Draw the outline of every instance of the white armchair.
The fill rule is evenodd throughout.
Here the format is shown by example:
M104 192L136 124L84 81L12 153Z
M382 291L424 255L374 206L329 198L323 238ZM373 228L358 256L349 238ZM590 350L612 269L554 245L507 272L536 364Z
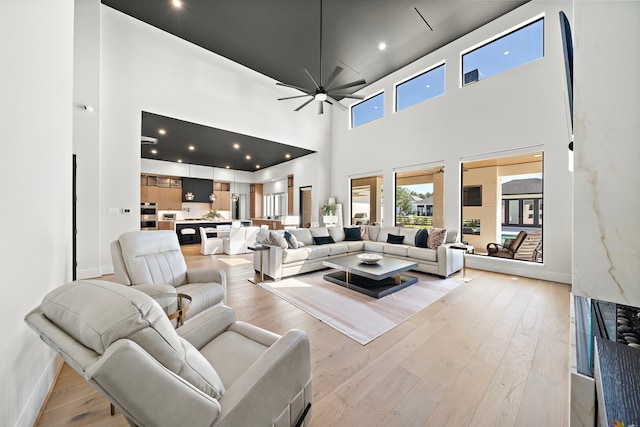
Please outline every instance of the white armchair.
M96 280L71 282L55 289L47 295L39 306L26 315L25 322L75 370L117 407L132 426L163 427L185 426L194 427L288 427L308 425L312 395L312 380L308 334L292 329L282 336L236 320L233 310L224 306L217 307L176 330L158 304L149 296L132 288L109 282Z
M252 226L248 227L232 228L229 231L229 237L224 239L223 243L224 247L224 253L230 255L242 254L250 252L249 251L248 247L254 245L256 240L256 236L260 228L256 226Z
M159 287L163 287L162 292L180 292L190 296L192 301L185 317L187 321L210 307L226 304L226 275L224 270L188 270L175 231L134 231L123 234L111 244L111 255L117 282L126 285L133 286L144 292L151 294L157 293Z

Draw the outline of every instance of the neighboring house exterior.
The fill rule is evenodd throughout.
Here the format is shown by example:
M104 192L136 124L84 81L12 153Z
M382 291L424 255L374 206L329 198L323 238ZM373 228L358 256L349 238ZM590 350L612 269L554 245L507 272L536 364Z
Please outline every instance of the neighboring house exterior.
M423 199L414 200L413 205L417 216L433 216L433 195Z
M539 178L528 178L526 179L517 179L502 184L502 217L501 221L503 226L542 227L543 221L543 200L542 196L543 188L543 180Z

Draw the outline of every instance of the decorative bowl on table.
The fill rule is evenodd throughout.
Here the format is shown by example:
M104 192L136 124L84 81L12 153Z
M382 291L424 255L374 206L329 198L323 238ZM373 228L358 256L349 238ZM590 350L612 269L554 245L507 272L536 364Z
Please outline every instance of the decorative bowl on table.
M358 254L357 256L360 260L362 262L366 264L374 264L381 260L383 256L379 254L368 253L364 253L362 254Z

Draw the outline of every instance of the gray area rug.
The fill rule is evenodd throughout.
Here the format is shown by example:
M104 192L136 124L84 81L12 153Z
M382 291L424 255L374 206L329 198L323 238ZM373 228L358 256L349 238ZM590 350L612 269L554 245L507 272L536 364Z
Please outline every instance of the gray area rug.
M322 276L334 270L324 270L317 272L303 274L274 282L270 281L259 285L351 338L361 344L365 345L432 304L462 284L463 282L453 279L442 279L413 271L406 273L418 277L418 282L406 288L380 299L373 298L326 281Z

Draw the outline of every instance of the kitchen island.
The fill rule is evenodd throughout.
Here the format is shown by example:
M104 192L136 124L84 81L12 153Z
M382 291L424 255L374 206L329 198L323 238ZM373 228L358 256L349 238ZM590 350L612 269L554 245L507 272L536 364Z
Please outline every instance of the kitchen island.
M218 220L196 219L187 219L183 220L169 221L173 223L173 228L177 233L180 244L200 244L201 242L199 227L213 229L207 232L208 237L223 237L228 236L228 230L232 224L232 220ZM244 227L253 225L250 220L241 220L241 225ZM227 229L224 231L217 231L216 228L222 228Z

